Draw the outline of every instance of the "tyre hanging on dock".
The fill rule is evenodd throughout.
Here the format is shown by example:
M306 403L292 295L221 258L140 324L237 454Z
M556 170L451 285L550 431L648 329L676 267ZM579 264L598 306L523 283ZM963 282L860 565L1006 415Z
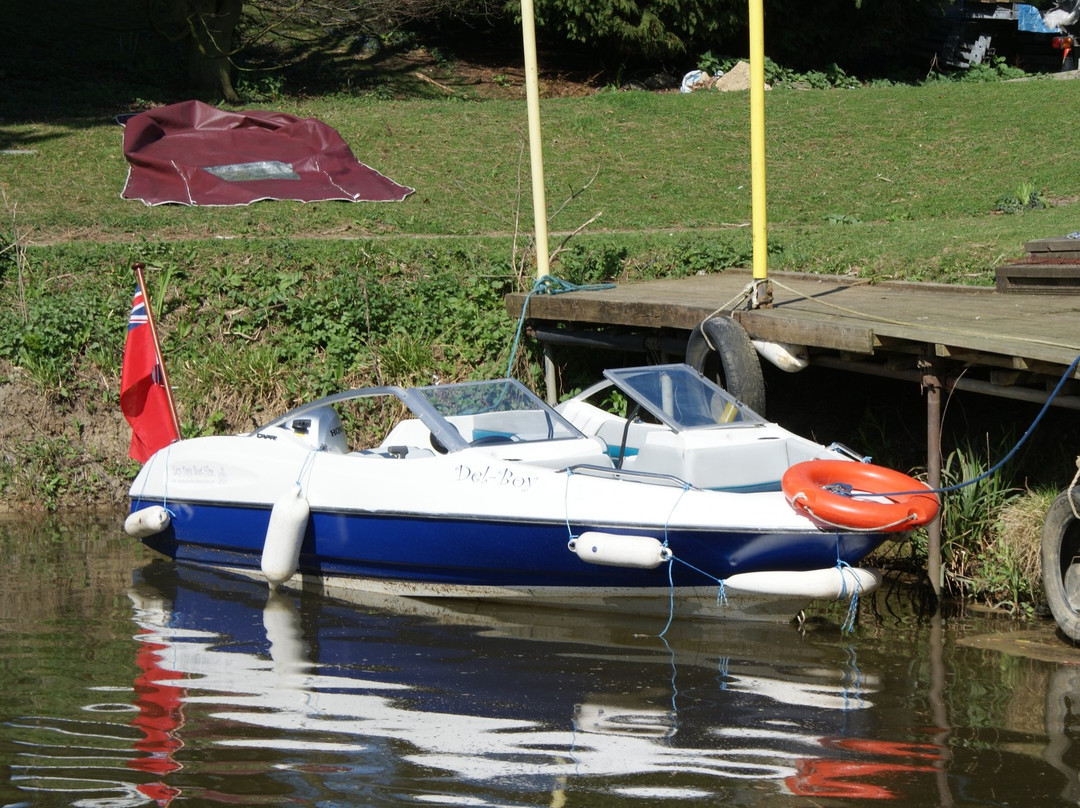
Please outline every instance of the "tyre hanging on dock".
M730 317L723 316L705 320L695 328L688 339L686 351L686 362L700 372L715 379L719 385L757 413L764 415L766 403L764 379L758 355L746 331L740 324Z
M1043 525L1041 545L1041 564L1043 584L1048 604L1060 630L1073 642L1080 642L1080 519L1077 515L1080 511L1080 488L1073 487L1056 498L1049 509Z

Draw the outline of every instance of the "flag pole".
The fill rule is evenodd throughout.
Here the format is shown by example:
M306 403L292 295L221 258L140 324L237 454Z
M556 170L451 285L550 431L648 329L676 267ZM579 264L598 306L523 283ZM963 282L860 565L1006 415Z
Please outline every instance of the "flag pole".
M162 382L166 395L174 427L177 437L181 437L180 423L171 388L166 371L158 337L150 300L146 291L143 271L146 265L141 262L134 262L133 267L139 289L145 304L148 325L150 330L158 367L161 373Z

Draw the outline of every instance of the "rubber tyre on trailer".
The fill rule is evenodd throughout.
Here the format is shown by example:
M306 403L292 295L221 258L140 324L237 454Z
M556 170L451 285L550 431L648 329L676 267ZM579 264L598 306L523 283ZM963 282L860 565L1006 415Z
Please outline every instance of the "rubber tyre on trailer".
M1043 584L1049 607L1062 633L1075 642L1080 642L1080 521L1076 517L1068 499L1070 494L1067 490L1056 498L1048 511L1043 527L1041 545L1041 564ZM1072 489L1073 504L1080 510L1080 489Z
M757 413L764 414L766 404L765 385L759 358L744 328L731 317L717 317L704 321L695 328L688 340L686 351L686 362L703 374L713 376L719 385ZM715 354L710 346L716 346Z

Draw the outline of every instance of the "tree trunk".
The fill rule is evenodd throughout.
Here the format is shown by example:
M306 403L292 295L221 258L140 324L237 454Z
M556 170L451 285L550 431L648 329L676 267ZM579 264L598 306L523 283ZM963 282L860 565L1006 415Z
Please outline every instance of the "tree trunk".
M189 36L187 40L189 80L193 88L201 92L217 95L229 102L235 102L239 100L232 83L232 65L231 58L234 36L241 14L244 0L188 0L187 4L189 15L187 19Z

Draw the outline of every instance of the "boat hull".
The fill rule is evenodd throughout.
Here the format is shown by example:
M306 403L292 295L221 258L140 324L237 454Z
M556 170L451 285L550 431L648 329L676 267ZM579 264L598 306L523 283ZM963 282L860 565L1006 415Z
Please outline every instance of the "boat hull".
M471 598L555 604L579 608L749 619L788 620L813 600L846 598L875 588L878 580L871 572L850 568L882 541L876 534L829 534L813 528L804 531L698 530L611 524L568 524L563 520L534 521L312 510L303 536L295 585L321 588L340 597L359 590L399 596ZM270 522L270 507L170 501L171 522L165 530L142 539L147 545L175 559L260 576L260 560ZM648 536L665 541L672 559L651 569L587 564L568 548L569 539L591 530L618 536Z

